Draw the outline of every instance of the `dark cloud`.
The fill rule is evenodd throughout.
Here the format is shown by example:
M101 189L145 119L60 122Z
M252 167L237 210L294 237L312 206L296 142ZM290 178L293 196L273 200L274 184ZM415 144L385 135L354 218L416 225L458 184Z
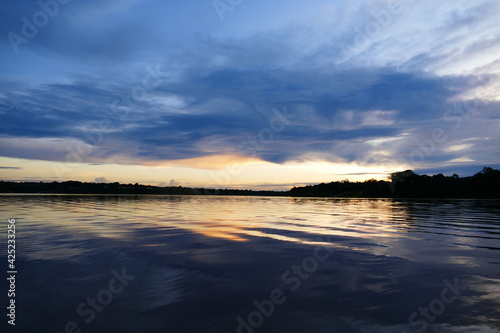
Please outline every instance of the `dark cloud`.
M140 100L131 99L125 109L111 106L113 99L128 93L109 86L84 83L48 85L19 94L12 93L0 100L3 117L3 135L17 137L75 139L99 146L101 156L128 153L131 160L168 160L192 158L224 153L253 155L268 161L281 163L292 160L300 160L303 155L317 154L328 160L355 161L365 159L373 147L365 142L375 139L396 137L407 132L413 132L415 139L429 135L421 132L432 123L450 128L453 123L442 121L444 111L452 107L448 100L462 92L454 87L456 80L405 73L398 73L389 69L363 70L357 69L350 71L324 72L298 71L217 71L194 77L191 72L189 81L166 82ZM161 98L172 94L185 103L175 107L163 104ZM289 119L277 118L280 128L272 130L271 121L286 109ZM430 157L438 163L452 158L453 154L442 154ZM102 140L92 142L91 137Z

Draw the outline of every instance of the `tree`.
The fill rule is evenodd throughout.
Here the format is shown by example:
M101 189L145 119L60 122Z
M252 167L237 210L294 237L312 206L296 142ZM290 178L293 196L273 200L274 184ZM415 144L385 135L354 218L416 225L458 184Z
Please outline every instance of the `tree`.
M489 167L483 167L483 169L479 172L474 175L475 176L487 175L493 173L495 170L493 168Z
M406 179L407 178L411 176L416 175L412 170L404 170L406 171L392 173L389 178L392 182L404 182Z

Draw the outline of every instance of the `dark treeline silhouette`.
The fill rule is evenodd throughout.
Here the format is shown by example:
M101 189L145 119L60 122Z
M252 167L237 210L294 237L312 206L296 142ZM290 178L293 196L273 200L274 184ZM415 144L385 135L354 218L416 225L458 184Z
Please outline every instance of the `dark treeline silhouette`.
M179 195L241 195L272 196L285 195L286 192L245 190L231 189L217 189L195 188L183 187L179 186L175 187L161 187L137 184L104 183L82 182L78 181L52 182L45 183L43 182L12 182L0 181L0 193L42 193L65 194L156 194Z
M309 185L302 187L294 187L289 192L290 196L309 197L391 197L393 194L390 187L391 183L383 180L376 181L378 180L371 179L364 182L351 182L347 180L331 182L332 183L323 183L316 185Z
M465 177L461 178L455 174L451 176L446 176L439 174L431 176L425 175L419 175L411 170L408 170L391 174L388 181L380 180L368 180L364 182L350 182L346 180L307 186L303 187L294 187L288 192L292 196L335 197L386 197L409 198L500 198L500 170L496 170L489 167L484 167L483 170L470 177Z
M459 177L458 175L446 176L439 174L431 176L425 175L419 175L412 171L408 170L391 174L387 181L370 179L363 182L352 182L345 180L293 188L287 192L275 191L263 191L228 189L215 189L179 187L161 187L137 184L103 183L89 183L76 181L54 182L14 182L0 181L0 193L36 193L81 194L153 194L182 195L238 195L271 196L318 197L352 197L425 198L500 198L500 171L486 166L483 170L470 177Z

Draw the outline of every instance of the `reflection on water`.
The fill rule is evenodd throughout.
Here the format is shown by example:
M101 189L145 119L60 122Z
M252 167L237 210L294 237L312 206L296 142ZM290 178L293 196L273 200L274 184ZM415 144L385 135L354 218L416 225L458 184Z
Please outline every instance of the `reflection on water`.
M63 332L67 323L72 321L84 332L319 332L413 332L425 328L427 332L500 332L500 201L475 200L322 199L270 197L29 195L9 196L3 194L0 198L1 219L15 218L17 222L18 306L17 328L24 332ZM124 269L134 279L101 308L96 308L94 318L77 312L78 306L106 289L115 269L116 274ZM270 293L276 289L282 290L285 301L274 305L273 312L254 328L248 322L258 303L270 299ZM452 302L439 301L447 283L457 282L463 287ZM435 307L426 315L418 311L430 305ZM294 265L301 267L307 271L294 271Z

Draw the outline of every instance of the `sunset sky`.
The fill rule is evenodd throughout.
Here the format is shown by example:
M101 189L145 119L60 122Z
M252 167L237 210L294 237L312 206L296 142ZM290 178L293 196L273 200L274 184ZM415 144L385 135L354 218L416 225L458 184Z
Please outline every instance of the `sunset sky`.
M178 1L131 0L43 1L1 1L0 9L0 179L22 181L60 181L71 180L233 188L286 189L293 186L338 180L385 179L389 173L409 169L424 173L471 175L485 166L500 167L500 1L388 1L206 0Z

